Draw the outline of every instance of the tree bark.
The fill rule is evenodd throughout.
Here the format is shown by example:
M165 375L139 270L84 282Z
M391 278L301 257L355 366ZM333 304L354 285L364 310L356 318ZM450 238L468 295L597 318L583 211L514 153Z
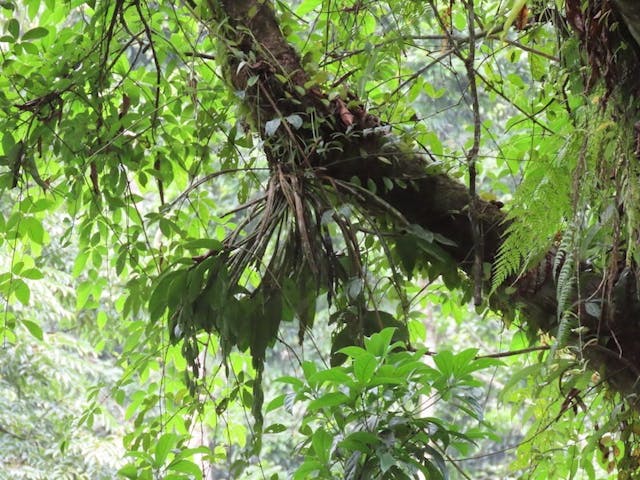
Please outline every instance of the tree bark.
M429 173L428 165L421 156L407 152L397 140L382 128L380 122L361 107L346 108L346 100L332 99L317 85L311 85L298 55L281 33L276 16L268 3L255 0L219 0L217 9L224 17L215 20L228 22L224 42L235 47L226 49L229 79L234 89L245 92L245 100L255 127L265 141L265 152L272 166L280 163L278 145L287 144L296 154L295 162L308 177L310 167L318 182L347 181L357 176L363 185L372 181L377 185L377 197L401 214L408 222L445 236L456 244L443 247L462 270L470 274L473 260L474 241L469 213L470 197L467 187L442 173ZM616 288L620 294L614 303L604 297L599 275L584 268L581 276L582 298L602 298L601 312L593 316L586 311L584 299L574 298L575 314L592 335L594 340L580 345L593 367L601 371L611 386L623 393L640 392L637 381L640 376L640 326L637 320L640 309L634 275L621 270ZM555 276L552 267L556 251L551 251L538 266L519 278L510 280L490 298L491 307L511 317L518 309L533 333L540 329L555 335L558 322ZM507 226L506 215L496 204L477 199L478 222L484 239L482 256L485 262L492 263L495 259ZM266 123L275 118L298 115L308 122L311 110L320 120L318 130L281 128L273 135L265 135ZM633 0L616 0L616 4L635 38L639 21L639 8ZM316 146L333 141L339 133L341 161L321 155ZM385 187L385 178L393 180L393 188Z

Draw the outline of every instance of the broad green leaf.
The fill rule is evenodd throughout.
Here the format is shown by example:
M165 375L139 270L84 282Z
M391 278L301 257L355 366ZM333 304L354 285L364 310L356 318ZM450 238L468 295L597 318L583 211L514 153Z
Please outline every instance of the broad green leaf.
M377 375L371 379L367 384L371 387L379 385L403 385L407 383L406 379L399 376L392 377L388 376Z
M290 376L283 376L281 377L280 377L275 380L276 382L287 383L293 385L295 389L302 388L304 385L303 381L298 378Z
M182 459L171 463L168 468L169 471L174 471L183 473L188 474L188 478L198 480L202 480L202 470L200 466L193 462L185 459ZM186 477L176 475L176 478L184 479ZM165 479L168 477L164 477Z
M272 424L267 427L264 429L264 433L268 434L269 433L275 434L276 433L280 433L284 431L288 430L288 427L282 424L276 423L277 424Z
M77 278L82 274L84 270L89 257L89 250L81 250L76 256L73 267L72 272L73 277Z
M386 473L390 468L397 465L397 460L388 452L384 452L377 457L380 463L380 468L382 473Z
M375 371L378 365L377 359L372 354L368 353L354 359L353 364L354 375L360 383L364 384L368 384L372 378Z
M9 32L16 40L19 36L20 30L20 25L16 19L15 18L11 18L5 25L5 31Z
M183 247L188 250L195 249L205 249L214 251L218 251L222 249L222 243L215 239L197 239L187 241L182 244Z
M286 395L287 394L281 394L276 397L269 402L265 408L265 412L267 413L283 406L284 406L284 402Z
M322 478L315 474L315 473L322 469L323 464L314 459L309 459L304 461L302 465L296 469L296 471L292 478L295 480L305 480L311 478Z
M364 340L365 345L365 349L372 354L376 356L381 356L385 354L390 344L396 329L392 327L387 327L381 331L372 335L372 336Z
M40 245L42 245L44 241L45 232L42 224L39 220L34 217L29 216L23 218L24 225L23 226L25 229L29 238L34 242Z
M305 378L306 378L308 382L309 380L318 370L318 369L315 363L307 360L302 363L302 367ZM292 378L290 377L280 377L283 378Z
M296 13L301 16L303 16L315 9L322 3L322 0L305 0L300 3L296 10Z
M89 298L93 291L93 281L89 280L80 283L77 288L76 307L77 311L83 309L87 303Z
M351 444L355 443L355 447L358 448L358 445L376 445L381 443L381 439L376 435L372 433L364 431L357 431L351 433L347 436L340 443L343 445ZM351 449L356 449L352 447L348 447Z
M34 337L39 340L43 340L43 332L40 326L36 323L32 321L28 320L22 320L23 325L24 325L31 334Z
M32 40L44 37L49 33L48 29L41 27L36 27L30 30L29 30L22 35L21 40L26 41Z
M44 275L40 269L36 268L28 268L28 269L21 271L20 275L24 278L25 278L33 280L39 280L44 278Z
M96 320L96 324L99 330L103 330L105 326L107 323L108 318L106 313L102 310L97 313Z
M118 470L118 475L120 475L132 480L134 480L138 478L138 471L137 467L133 464L127 464Z
M314 433L312 437L312 445L315 452L316 456L321 462L325 463L329 462L332 443L333 443L333 436L328 433L324 428L318 428Z
M348 356L355 359L366 355L369 355L367 351L360 347L354 346L350 346L348 347L342 348L337 352L343 353Z
M308 408L309 411L319 410L318 409L331 407L347 403L349 402L349 397L341 392L329 392L315 399L309 403Z
M335 367L325 370L321 370L314 374L309 377L309 383L315 385L319 385L323 383L323 382L327 382L338 385L349 385L352 381L351 377L347 374L344 368L340 367Z
M154 465L158 467L162 466L165 462L170 451L175 448L180 438L179 436L173 433L166 433L161 436L156 444L154 452Z
M31 292L28 286L23 280L17 278L12 280L12 286L13 292L17 299L25 306L29 306L30 296Z

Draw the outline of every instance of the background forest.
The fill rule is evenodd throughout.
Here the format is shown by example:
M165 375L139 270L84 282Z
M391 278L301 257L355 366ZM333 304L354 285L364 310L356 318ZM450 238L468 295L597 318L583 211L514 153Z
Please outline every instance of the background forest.
M292 2L247 0L1 0L0 17L0 479L305 479L310 478L383 479L640 479L638 396L640 372L640 300L637 287L640 228L640 116L638 112L640 9L632 0L301 0Z

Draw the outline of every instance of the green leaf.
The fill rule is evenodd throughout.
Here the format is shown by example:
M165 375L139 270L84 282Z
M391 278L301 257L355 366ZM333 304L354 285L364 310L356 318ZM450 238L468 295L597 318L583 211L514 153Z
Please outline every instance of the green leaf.
M188 474L190 476L187 478L192 478L198 480L202 480L202 470L200 466L189 460L184 459L180 459L171 463L168 468L169 471L174 471ZM179 478L184 479L184 476L180 476ZM168 477L164 477L165 479Z
M7 31L11 34L14 39L18 39L20 30L20 25L18 21L14 18L11 18L5 25L5 31Z
M172 230L176 230L175 223L165 218L160 218L159 221L159 226L160 230L165 237L170 238L172 235Z
M317 410L323 408L331 407L344 404L349 402L349 397L345 394L341 392L329 392L314 400L310 402L308 406L308 410L311 411Z
M89 250L84 250L79 252L76 256L73 267L72 272L73 277L75 278L79 277L84 270L89 257Z
M15 138L13 136L12 132L3 132L2 143L3 152L7 155L12 151L16 144Z
M374 194L378 193L377 192L377 185L373 179L369 178L367 180L367 190Z
M293 480L305 480L313 478L323 478L314 473L318 471L323 468L323 464L314 459L309 459L304 461L296 471L293 476Z
M381 443L381 439L376 435L372 433L363 431L357 431L348 435L340 444L345 446L351 444L352 448L346 447L352 450L357 449L361 445L369 445L373 446ZM354 443L356 448L353 448Z
M367 351L360 347L354 346L348 346L337 351L344 354L352 358L358 358L365 355L369 355Z
M305 0L297 7L296 11L297 15L303 16L315 9L322 3L322 0Z
M384 474L392 467L397 465L396 459L388 452L383 452L382 455L379 455L378 458L380 465L381 472Z
M372 378L378 365L377 359L372 354L368 353L367 354L360 356L354 360L353 365L354 374L358 381L364 384L368 384Z
M448 477L446 465L444 459L440 453L432 447L428 445L424 445L425 450L430 456L432 461L431 463L436 467L440 477L441 478L447 479Z
M280 433L284 431L288 430L288 427L282 424L277 423L275 424L270 425L264 429L264 433Z
M417 224L412 224L407 227L407 231L416 237L428 243L432 243L434 240L434 233Z
M348 385L352 383L352 379L346 372L344 368L340 367L336 367L328 369L319 371L309 377L309 383L315 385L319 385L325 382L329 382L333 384L340 385Z
M213 251L220 251L223 247L222 243L215 239L198 239L187 241L182 244L184 248L188 250L205 249Z
M269 402L266 407L265 410L266 413L270 412L283 406L286 395L287 394L281 394L276 397Z
M447 350L443 350L437 354L433 357L434 362L439 371L445 376L453 374L454 369L456 364L454 359L454 355L451 351Z
M44 278L44 276L41 270L37 268L29 268L25 270L24 270L19 274L24 278L35 280L39 280Z
M383 356L386 352L393 338L396 328L392 327L386 327L381 331L372 335L372 336L364 340L366 350L376 356Z
M369 383L370 388L371 387L379 385L401 385L406 384L407 380L398 376L393 377L387 376L376 375Z
M16 297L23 305L28 306L30 299L30 290L27 284L23 280L19 279L13 279L12 284L13 291Z
M180 438L179 436L173 433L166 433L160 437L155 447L154 456L154 466L158 468L162 466L167 458L170 451L175 448Z
M399 258L404 271L407 275L409 279L411 278L413 271L420 257L420 253L417 247L417 240L409 235L403 235L396 238L395 251Z
M123 476L129 479L133 480L138 479L138 472L137 467L133 464L127 464L118 470L118 475Z
M24 325L31 334L32 336L41 341L43 340L43 332L40 326L34 322L29 320L22 320L23 325Z
M48 35L49 32L47 28L41 27L36 27L24 33L22 37L22 41L26 41L31 40L42 38Z
M28 217L24 217L23 220L24 225L23 226L26 230L28 237L34 242L39 245L43 245L45 232L43 227L42 222L34 217L30 216Z
M103 330L108 320L107 314L103 311L101 310L97 313L96 320L96 324L99 330Z
M81 310L87 303L90 295L91 295L93 288L93 282L89 280L90 281L85 281L79 284L77 288L76 307L77 310Z
M545 363L541 362L538 362L523 368L518 371L512 373L509 379L506 383L502 389L501 396L504 400L506 394L520 382L529 377L535 376L539 375L541 371L545 368Z
M333 438L323 427L317 429L314 433L312 437L312 445L318 459L323 463L328 463L330 458L331 449Z
M165 309L169 306L171 289L176 287L180 289L182 288L182 283L176 283L176 279L181 280L186 276L186 270L175 270L173 271L168 271L161 275L149 298L148 308L150 319L155 320L159 319L164 313Z
M290 384L294 386L294 389L298 389L303 387L304 385L303 381L298 378L290 376L283 376L278 378L274 381L283 383Z

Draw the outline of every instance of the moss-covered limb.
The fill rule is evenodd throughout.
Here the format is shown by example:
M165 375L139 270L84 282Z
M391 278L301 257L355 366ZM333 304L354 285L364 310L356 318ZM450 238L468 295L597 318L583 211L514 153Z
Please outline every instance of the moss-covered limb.
M304 113L310 108L327 115L329 104L309 82L309 78L296 51L286 40L280 29L275 13L268 2L260 2L253 0L207 0L216 19L218 36L222 45L221 50L226 58L225 70L227 79L235 90L244 93L245 105L249 110L256 129L264 133L265 123L274 119Z
M226 30L231 52L228 56L233 87L250 93L246 98L247 103L255 102L259 106L249 108L257 114L253 120L259 132L265 133L265 124L273 115L306 114L303 107L321 107L320 112L314 111L325 144L332 143L335 147L331 155L314 153L309 147L319 138L300 138L306 133L303 128L294 132L303 144L301 149L310 155L305 159L325 177L348 181L355 176L361 178L363 186L370 178L379 186L378 195L405 216L409 222L419 224L432 231L440 233L454 241L457 246L449 248L449 252L460 265L466 268L473 245L470 235L468 217L469 193L464 185L442 174L428 174L423 160L386 133L385 128L375 128L377 119L354 107L347 113L334 103L330 104L319 88L307 88L308 77L301 64L299 57L283 36L274 13L268 4L252 0L232 1L220 1L221 8L228 16L228 22L233 28ZM504 215L495 204L479 200L479 206L486 247L485 257L489 262L495 257L503 229ZM395 182L392 189L383 188L385 177ZM251 87L247 82L252 75L259 75L259 81ZM278 74L286 76L288 81L284 82L277 78ZM238 55L234 46L238 46L243 55ZM291 133L282 129L282 135L286 137ZM240 67L240 62L246 62L246 66Z
M266 141L267 150L286 143L294 157L292 169L304 167L305 182L311 170L316 172L315 180L331 185L358 177L362 185L375 184L378 196L408 221L451 239L456 245L443 246L457 266L468 272L472 263L473 239L468 212L469 192L461 183L440 173L430 172L422 158L410 152L361 108L347 107L345 102L327 100L326 92L307 84L308 78L295 51L288 45L279 28L277 18L267 4L256 0L224 1L218 2L233 28L226 29L231 79L234 88L247 92L245 99L254 115L253 122ZM583 268L580 295L583 299L599 299L600 315L574 294L569 303L577 324L588 328L587 333L581 338L572 332L576 344L587 345L585 352L595 368L604 370L615 387L624 392L635 391L640 354L636 339L640 338L640 326L631 319L640 309L635 290L635 279L621 289L621 299L613 302L603 294L600 276ZM518 309L533 332L539 328L556 335L558 324L556 273L552 267L556 252L550 251L538 266L516 279L510 279L491 297L492 306L510 316ZM495 204L478 200L485 249L483 257L489 263L495 259L505 231L505 215ZM298 114L309 124L309 107L313 112L317 128L281 129L273 135L265 135L265 123L275 116ZM333 143L333 154L320 154L316 145ZM385 210L377 204L362 202L374 215ZM259 78L252 86L249 80L253 75Z

